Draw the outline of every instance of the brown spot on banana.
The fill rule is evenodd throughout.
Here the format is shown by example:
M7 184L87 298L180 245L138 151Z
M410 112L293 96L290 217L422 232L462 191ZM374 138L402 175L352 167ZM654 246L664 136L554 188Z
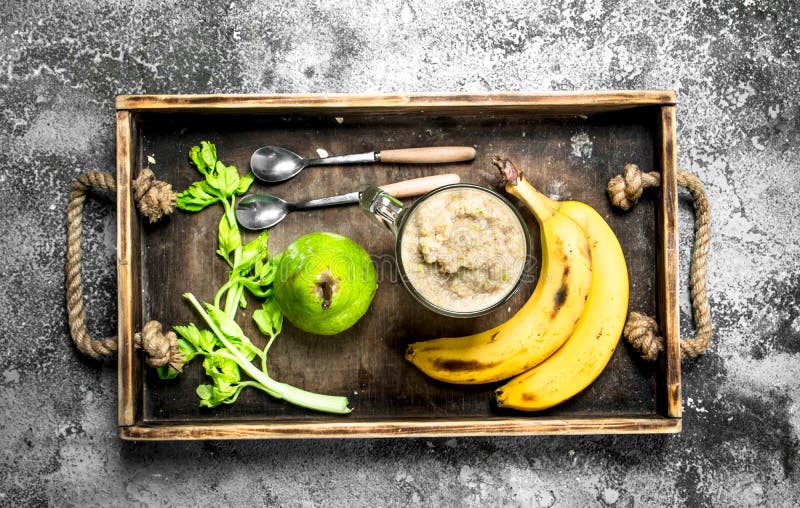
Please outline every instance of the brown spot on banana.
M562 282L561 286L554 296L554 307L551 313L551 317L555 317L565 302L568 294L568 287L566 283Z
M434 367L442 370L453 371L467 371L493 368L501 362L493 362L485 363L473 360L443 359L439 358L432 361Z
M554 319L567 299L569 289L568 278L570 271L570 265L565 264L562 275L561 285L554 296L554 306L550 317Z

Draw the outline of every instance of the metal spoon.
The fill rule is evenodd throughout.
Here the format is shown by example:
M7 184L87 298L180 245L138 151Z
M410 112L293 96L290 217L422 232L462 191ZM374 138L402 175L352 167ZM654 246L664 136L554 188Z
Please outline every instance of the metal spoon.
M359 202L361 191L295 203L291 203L275 196L263 194L252 194L245 197L236 205L236 218L240 225L251 230L267 229L279 223L292 211L321 207L355 203ZM434 176L420 178L379 186L391 195L400 198L420 195L442 186L461 182L458 174L443 174Z
M334 165L383 162L388 163L441 163L473 160L476 154L475 148L466 146L450 146L400 149L377 151L312 159L306 159L285 148L273 146L266 146L258 149L252 154L250 163L253 173L259 180L270 183L285 181L295 176L307 166L318 165Z

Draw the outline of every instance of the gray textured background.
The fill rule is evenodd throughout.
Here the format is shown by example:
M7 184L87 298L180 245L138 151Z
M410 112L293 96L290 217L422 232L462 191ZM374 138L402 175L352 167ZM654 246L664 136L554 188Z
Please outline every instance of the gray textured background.
M800 350L800 241L798 96L800 92L800 9L794 0L709 2L640 0L505 1L305 2L176 2L74 0L62 2L3 2L0 6L0 281L0 504L106 505L112 503L183 505L202 503L307 505L329 501L359 505L518 504L530 506L690 504L793 505L800 503L798 437L800 431L798 357ZM679 91L679 166L698 173L707 186L715 218L709 273L715 341L706 357L684 363L685 431L670 437L597 437L133 444L116 437L116 369L83 360L69 342L63 301L64 216L69 182L84 169L114 169L114 95L128 93L242 92L358 92L621 89L665 88ZM110 206L92 204L87 219L94 227L87 240L85 269L92 332L112 333L115 321L114 225ZM691 207L681 204L681 268L686 271L690 245ZM685 284L680 308L683 331L691 332Z

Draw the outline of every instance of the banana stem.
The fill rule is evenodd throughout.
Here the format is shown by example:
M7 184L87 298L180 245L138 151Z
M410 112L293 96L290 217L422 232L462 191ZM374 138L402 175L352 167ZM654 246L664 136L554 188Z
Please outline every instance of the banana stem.
M506 191L524 202L531 210L536 218L540 223L556 213L554 210L558 206L556 202L540 192L528 181L524 174L511 160L494 157L493 162L506 180Z

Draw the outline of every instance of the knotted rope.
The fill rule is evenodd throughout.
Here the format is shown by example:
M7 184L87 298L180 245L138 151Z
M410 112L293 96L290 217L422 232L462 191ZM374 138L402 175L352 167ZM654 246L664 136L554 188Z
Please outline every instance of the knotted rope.
M694 201L695 213L695 238L690 273L690 294L697 335L693 338L680 338L681 356L695 357L705 352L709 345L712 333L706 282L707 270L707 258L710 242L710 207L702 182L694 175L685 171L677 171L677 183L689 191ZM661 182L660 172L642 173L636 164L627 164L622 175L617 175L609 181L607 189L612 204L626 211L637 202L645 189L660 186ZM641 355L646 361L653 361L664 348L664 338L659 335L657 322L652 318L637 312L631 312L622 333L628 341Z
M86 315L82 295L83 291L81 275L82 241L82 213L87 193L92 188L107 190L116 192L115 178L109 173L94 171L88 171L78 177L72 186L67 211L66 293L69 327L72 339L80 351L94 359L99 360L112 356L118 349L117 336L95 339L89 336L86 329ZM156 180L151 169L144 169L132 183L134 198L139 210L151 223L174 211L177 197L170 184ZM173 332L162 334L162 325L156 321L149 321L134 338L136 346L142 348L148 355L147 363L154 367L169 365L180 372L183 360L177 346L177 338Z
M148 357L147 362L150 366L156 368L168 365L180 373L184 362L178 347L177 337L173 330L163 334L161 323L152 319L144 325L141 333L134 334L134 346L144 350Z

